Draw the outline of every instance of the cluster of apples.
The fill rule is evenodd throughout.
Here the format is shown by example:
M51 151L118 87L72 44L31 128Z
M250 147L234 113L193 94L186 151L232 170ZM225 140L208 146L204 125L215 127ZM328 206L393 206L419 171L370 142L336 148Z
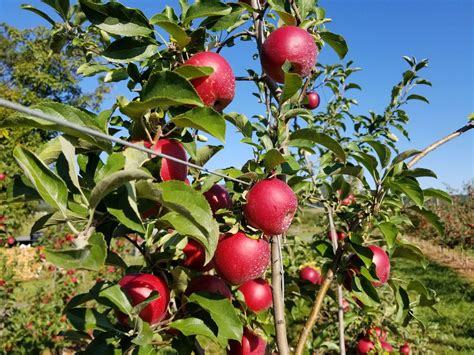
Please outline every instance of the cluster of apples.
M357 345L357 354L366 354L373 353L376 349L376 344L383 352L394 353L394 347L386 341L388 336L387 331L379 327L372 327L358 340ZM400 347L399 352L401 354L410 354L411 350L409 345L406 341L405 344Z

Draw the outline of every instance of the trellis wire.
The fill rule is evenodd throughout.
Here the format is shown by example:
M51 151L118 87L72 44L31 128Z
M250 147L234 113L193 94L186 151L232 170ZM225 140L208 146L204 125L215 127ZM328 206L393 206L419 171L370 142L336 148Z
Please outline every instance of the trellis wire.
M245 185L250 185L250 183L221 173L209 170L201 166L176 158L172 156L154 151L153 150L106 134L87 127L83 127L74 123L69 122L45 113L31 109L23 105L0 98L0 106L20 112L57 124L103 139L111 141L149 154L153 156L158 156L192 168L197 169L212 175L218 176L227 180L233 181Z

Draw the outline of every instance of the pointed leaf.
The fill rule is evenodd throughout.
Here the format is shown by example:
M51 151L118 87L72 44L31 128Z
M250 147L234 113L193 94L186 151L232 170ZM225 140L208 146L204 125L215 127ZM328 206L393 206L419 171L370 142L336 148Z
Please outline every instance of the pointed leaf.
M223 142L225 142L226 123L222 115L211 108L207 107L197 107L177 116L173 117L170 121L179 127L188 127L198 129L208 133Z
M159 46L156 42L150 39L138 39L127 37L123 37L111 43L101 54L104 57L111 62L116 63L129 63L135 61L140 61L148 58L154 55L157 51Z
M398 232L396 225L390 222L385 222L378 224L378 227L383 234L389 248L392 248L395 242Z
M336 52L340 59L343 59L346 55L348 51L348 47L346 42L344 38L340 35L327 31L321 31L318 33L322 40L326 43Z
M305 128L296 131L290 135L289 145L296 147L302 147L310 145L318 144L322 145L334 153L340 160L345 161L346 157L344 150L338 142L329 136L325 134L316 132L314 129L309 128Z
M215 341L218 341L215 335L212 331L201 319L195 318L186 318L184 319L179 319L175 321L167 324L172 328L179 330L184 336L201 335L207 337Z
M416 180L413 180L409 178L401 178L397 180L389 183L389 187L394 190L403 193L419 207L422 207L424 203L424 198L423 191Z

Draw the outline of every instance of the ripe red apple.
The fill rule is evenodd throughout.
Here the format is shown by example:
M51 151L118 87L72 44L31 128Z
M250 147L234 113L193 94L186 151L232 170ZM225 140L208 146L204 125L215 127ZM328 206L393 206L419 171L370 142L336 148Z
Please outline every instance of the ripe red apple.
M231 235L226 235L219 240L213 259L215 268L219 275L226 281L231 284L236 285L242 284L245 282L262 276L270 263L270 250L269 243L263 239L254 239L247 236L241 232Z
M178 140L162 138L152 146L147 142L144 143L145 147L149 148L159 153L168 155L176 158L182 160L187 161L187 157L186 152L181 143ZM160 176L162 181L175 180L185 181L187 179L188 169L186 165L163 158L161 161Z
M375 349L374 343L368 338L366 337L362 338L357 342L357 350L359 354L366 354Z
M0 181L4 181L6 179L6 175L4 173L0 173Z
M306 266L300 270L300 279L308 281L314 284L320 285L322 282L322 278L320 272L315 268L311 266Z
M235 94L235 77L231 67L227 61L222 56L217 53L211 52L199 52L186 61L184 65L189 65L198 67L203 66L211 67L215 70L211 75L190 80L205 105L213 107L218 111L222 111L225 107L229 105L233 99Z
M183 252L187 258L183 261L182 265L188 268L199 271L209 271L213 266L211 261L206 266L204 265L205 259L205 250L203 246L195 240L190 239L186 246L183 248Z
M134 306L144 301L153 291L157 291L159 294L159 298L149 303L139 314L140 318L144 321L149 323L152 325L157 323L165 317L170 298L170 291L165 281L161 278L151 274L143 274L130 274L123 277L119 282L123 292L127 294L131 302L131 305ZM123 324L128 324L128 320L124 314L119 313L118 316L119 321Z
M268 282L261 278L257 278L259 279L250 280L241 285L239 288L243 295L248 308L255 312L259 312L267 310L272 304L272 290Z
M344 312L348 312L350 309L350 303L345 299L343 299L342 302L342 307Z
M230 299L233 297L228 287L223 280L216 276L208 275L203 275L195 279L190 282L185 292L186 296L196 292L206 292L212 294L217 294Z
M406 341L405 344L401 346L399 350L400 354L408 354L406 355L410 354L411 350L409 345Z
M306 30L295 26L283 26L272 32L262 46L262 55L261 60L263 68L266 74L274 80L281 83L284 83L284 73L282 69L283 64L288 60L291 64L291 71L298 74L303 77L308 76L316 63L316 59L318 51L313 38Z
M14 237L10 236L7 239L7 244L11 246L15 244L16 243L16 239Z
M336 234L336 236L337 240L341 241L345 239L347 237L346 233L345 233L341 231L337 231ZM331 235L331 231L328 231L328 236L329 240L332 240Z
M378 287L384 284L388 281L390 274L390 261L385 251L381 248L372 244L369 248L373 253L372 261L375 265L376 274L379 280L378 282L373 282L374 287Z
M265 355L267 345L265 341L259 336L257 334L246 328L245 327L242 338L241 343L237 341L233 340L229 341L230 348L228 352L229 355Z
M294 217L298 204L297 198L292 189L284 182L276 178L270 178L258 182L251 188L246 197L247 202L243 209L246 220L252 226L263 231L265 235L270 236L285 233L288 229Z
M392 346L388 343L384 341L381 341L381 345L382 349L390 353L392 353L394 350Z
M320 102L320 97L318 93L316 92L308 92L307 95L308 102L305 106L306 108L311 110L315 109L319 106Z
M232 200L227 190L222 185L215 184L207 191L203 194L206 199L209 203L212 211L214 213L220 209L232 209Z
M374 327L369 329L368 334L372 336L376 337L381 341L386 341L387 337L387 331L379 327Z

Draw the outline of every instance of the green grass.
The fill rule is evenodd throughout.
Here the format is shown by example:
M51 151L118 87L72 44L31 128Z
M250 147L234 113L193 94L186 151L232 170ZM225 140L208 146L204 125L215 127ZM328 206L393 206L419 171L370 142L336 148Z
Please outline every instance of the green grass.
M415 315L428 323L428 328L426 336L429 340L429 347L437 354L474 354L474 286L466 280L450 269L435 263L431 262L425 270L408 261L402 263L398 262L394 269L394 274L408 278L415 278L423 282L426 286L435 290L441 301L436 306L438 313L426 311Z

